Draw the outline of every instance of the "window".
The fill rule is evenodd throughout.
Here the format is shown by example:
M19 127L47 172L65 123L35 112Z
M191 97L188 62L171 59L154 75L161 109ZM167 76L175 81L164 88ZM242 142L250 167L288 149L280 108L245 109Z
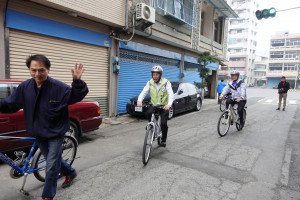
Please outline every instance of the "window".
M270 52L270 58L283 58L283 52Z
M194 10L193 12L194 6L194 1L192 0L155 0L155 7L160 14L164 15L173 19L178 23L182 24L184 23L194 27L197 26L196 20L194 20Z
M11 91L10 84L4 83L0 83L0 99L3 99L11 95Z

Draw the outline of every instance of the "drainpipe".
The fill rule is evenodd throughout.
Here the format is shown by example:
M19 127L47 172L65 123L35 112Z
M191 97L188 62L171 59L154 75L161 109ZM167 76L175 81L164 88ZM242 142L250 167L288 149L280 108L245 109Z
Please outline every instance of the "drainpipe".
M125 30L128 30L128 10L129 0L126 0L125 11Z

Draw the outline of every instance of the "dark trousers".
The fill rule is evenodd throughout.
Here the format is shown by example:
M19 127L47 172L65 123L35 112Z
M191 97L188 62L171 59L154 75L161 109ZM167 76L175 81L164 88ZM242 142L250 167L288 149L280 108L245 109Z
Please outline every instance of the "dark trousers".
M218 93L218 104L221 104L222 100L220 99L219 98L221 94L222 93Z
M164 142L165 142L167 138L168 128L167 122L169 114L169 111L167 110L162 110L160 111L161 121L162 138L163 143ZM146 118L150 121L149 122L151 121L151 117L154 110L153 106L150 106L147 110L146 114Z
M46 175L44 187L42 195L42 198L54 198L54 197L56 193L57 186L57 182L59 174L60 173L64 176L69 176L77 172L74 169L62 159L62 148L63 138L55 138L47 141L39 142L38 141L38 145L41 151L41 152L46 159Z
M241 100L240 102L234 101L230 99L229 98L226 102L226 107L227 109L230 103L233 107L235 104L239 104L238 105L237 111L240 119L240 122L243 122L244 118L243 120L243 110L245 106L247 101L245 100Z

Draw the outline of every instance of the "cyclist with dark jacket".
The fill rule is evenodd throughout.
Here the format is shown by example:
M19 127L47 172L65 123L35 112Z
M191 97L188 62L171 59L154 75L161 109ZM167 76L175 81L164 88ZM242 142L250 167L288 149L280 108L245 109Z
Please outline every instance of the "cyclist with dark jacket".
M62 146L65 133L70 129L68 109L68 105L73 104L82 100L88 92L88 88L85 82L81 80L84 69L82 64L76 64L72 70L73 82L71 87L60 81L54 79L48 76L51 64L47 57L43 55L33 55L28 58L26 62L30 74L32 78L21 83L12 95L4 99L0 99L0 112L5 113L14 113L23 108L26 121L26 130L31 136L37 139L38 145L42 153L46 159L46 175L44 187L42 195L42 199L53 199L56 193L58 176L60 172L65 177L65 181L62 186L64 188L70 186L77 175L76 170L74 169L62 159Z
M246 86L243 80L239 79L239 77L240 73L236 70L233 70L231 73L231 77L232 81L225 86L221 95L220 94L220 98L223 98L223 96L228 94L231 93L232 98L229 98L226 102L226 106L228 109L229 104L234 105L234 104L238 104L238 111L240 122L240 129L242 129L244 125L243 112L243 110L246 104L247 100L246 90Z

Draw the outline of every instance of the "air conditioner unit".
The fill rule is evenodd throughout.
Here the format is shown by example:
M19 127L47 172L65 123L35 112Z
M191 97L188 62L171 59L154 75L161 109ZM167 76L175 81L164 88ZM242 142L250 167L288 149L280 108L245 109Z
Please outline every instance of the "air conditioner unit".
M139 21L143 21L149 26L150 26L155 23L155 10L154 8L147 5L143 3L140 3L136 4L136 20Z

